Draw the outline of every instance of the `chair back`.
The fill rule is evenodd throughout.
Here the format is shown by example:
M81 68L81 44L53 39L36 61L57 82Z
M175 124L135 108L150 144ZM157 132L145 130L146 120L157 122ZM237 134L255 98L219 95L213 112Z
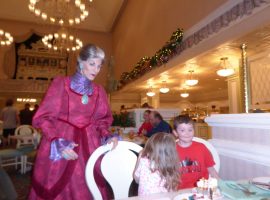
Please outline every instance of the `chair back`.
M33 136L33 137L25 137L25 139L21 139L17 140L17 146L15 147L20 148L21 146L30 145L35 145L34 137L37 133L38 134L37 130L33 127L30 125L22 125L18 126L15 130L15 136Z
M208 141L201 138L195 137L193 137L193 141L200 142L198 143L203 143L208 149L211 153L213 157L215 163L214 167L217 172L219 172L220 166L220 158L218 153L214 146L209 142Z
M90 157L87 163L86 168L86 173L85 171L87 185L93 196L95 200L102 200L101 194L94 179L94 166L98 158L104 154L105 154L101 162L101 171L104 177L110 185L113 191L114 195L114 199L118 199L127 198L128 196L130 186L133 180L133 172L136 164L137 158L134 152L139 153L142 149L142 147L134 143L125 141L119 141L117 147L113 150L111 150L112 144L103 145L96 149Z
M15 135L31 135L35 133L36 132L35 128L30 125L22 125L18 126L15 130Z

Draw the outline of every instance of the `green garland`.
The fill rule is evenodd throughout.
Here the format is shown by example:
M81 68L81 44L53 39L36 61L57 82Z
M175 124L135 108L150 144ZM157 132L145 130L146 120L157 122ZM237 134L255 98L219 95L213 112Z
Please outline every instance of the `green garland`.
M180 45L182 41L183 35L183 30L178 28L172 35L167 43L160 49L156 52L154 56L150 57L146 56L140 59L140 61L136 63L136 64L133 69L129 72L123 72L120 78L120 80L118 84L118 89L120 89L125 85L134 80L140 77L144 74L148 72L157 67L159 67L166 63L172 58L180 52Z

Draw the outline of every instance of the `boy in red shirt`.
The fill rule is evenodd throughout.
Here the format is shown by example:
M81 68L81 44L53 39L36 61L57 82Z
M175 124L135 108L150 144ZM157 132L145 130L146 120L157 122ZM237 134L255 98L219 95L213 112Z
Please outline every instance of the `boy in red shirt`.
M175 136L179 139L176 146L180 161L181 183L179 189L196 187L196 183L199 179L203 178L208 179L209 174L214 178L219 178L218 174L214 167L215 163L212 156L210 152L204 144L192 141L194 134L194 124L193 120L189 117L184 115L179 115L174 120L174 128L173 132Z

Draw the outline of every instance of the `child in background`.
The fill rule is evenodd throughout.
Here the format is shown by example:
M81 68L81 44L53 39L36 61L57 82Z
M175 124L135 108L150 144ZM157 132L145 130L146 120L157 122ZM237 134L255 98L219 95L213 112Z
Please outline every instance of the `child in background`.
M187 188L191 188L196 186L196 182L203 178L208 179L209 174L214 178L219 178L218 174L213 166L216 165L210 152L204 144L192 141L194 134L194 123L192 119L188 116L184 115L179 115L174 120L174 128L173 132L175 136L179 138L176 147L179 156L180 162L180 168L181 180L180 189Z
M134 171L134 177L135 181L139 184L138 195L140 196L147 195L153 193L160 193L162 192L177 191L180 179L179 168L179 162L178 155L176 149L175 139L172 134L164 133L160 132L155 134L150 138L148 140L144 148L140 154Z

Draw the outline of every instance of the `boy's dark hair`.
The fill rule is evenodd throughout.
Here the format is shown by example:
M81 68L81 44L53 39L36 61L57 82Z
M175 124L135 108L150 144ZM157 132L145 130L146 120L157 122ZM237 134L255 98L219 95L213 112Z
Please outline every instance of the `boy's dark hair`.
M150 114L151 112L151 110L146 110L143 112Z
M173 126L175 130L176 130L179 124L184 124L182 123L187 124L192 124L194 127L194 121L187 115L178 115L180 116L176 116L173 121Z

